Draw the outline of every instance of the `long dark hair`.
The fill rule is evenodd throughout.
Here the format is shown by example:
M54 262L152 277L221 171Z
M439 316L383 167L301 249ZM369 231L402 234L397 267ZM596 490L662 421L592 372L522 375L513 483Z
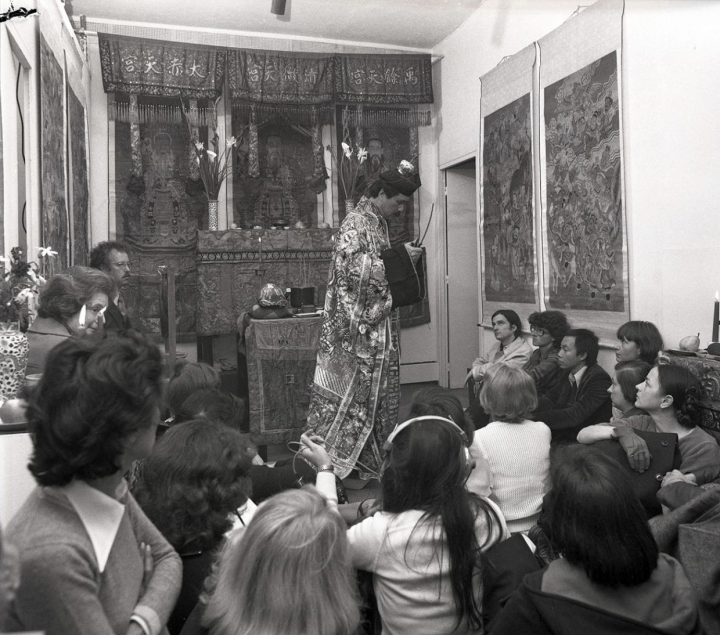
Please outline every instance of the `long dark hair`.
M413 531L426 519L441 524L444 531L450 562L449 576L457 610L456 627L465 622L474 630L482 627L481 601L473 591L473 576L479 573L481 549L492 540L493 529L502 524L493 509L480 498L469 493L464 486L468 468L464 447L459 433L450 424L438 419L415 422L400 432L394 440L383 465L381 483L383 512L400 513L410 510L419 510L425 512ZM489 530L487 539L482 545L478 543L475 530L477 515L483 513ZM435 544L435 550L442 559L443 546Z

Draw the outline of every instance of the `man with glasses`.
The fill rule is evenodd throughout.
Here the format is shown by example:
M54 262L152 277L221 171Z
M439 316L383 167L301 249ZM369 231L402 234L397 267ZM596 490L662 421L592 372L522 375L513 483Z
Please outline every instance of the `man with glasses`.
M107 241L98 244L92 251L90 255L90 267L104 271L115 281L117 288L117 294L114 298L110 298L108 306L104 316L104 329L120 331L133 328L130 318L128 317L124 301L122 297L122 288L126 286L130 280L130 264L127 249L122 243Z

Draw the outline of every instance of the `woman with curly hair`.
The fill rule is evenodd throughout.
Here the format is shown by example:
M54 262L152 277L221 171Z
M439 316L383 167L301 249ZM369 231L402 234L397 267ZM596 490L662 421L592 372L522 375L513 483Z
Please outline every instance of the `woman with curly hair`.
M700 419L699 401L701 394L700 382L687 368L673 365L662 365L651 368L644 382L638 384L635 406L646 411L646 415L631 416L611 423L605 423L589 426L579 432L577 439L580 443L588 444L605 439L617 439L627 453L630 466L638 472L643 472L649 467L650 455L646 442L634 433L633 429L677 434L681 460L680 470L684 473L693 473L701 468L720 463L720 447L714 438L698 426Z
M247 501L251 486L247 474L252 460L240 433L218 422L206 420L196 420L174 425L161 438L152 454L144 463L141 477L133 490L138 502L150 519L177 551L183 562L183 582L177 604L168 621L168 629L171 635L177 635L196 604L204 581L210 571L214 557L226 533L232 528L234 515Z
M43 288L39 297L38 315L27 332L29 352L26 374L36 374L44 372L45 361L50 350L59 343L69 338L81 338L98 332L99 321L115 291L115 283L106 273L86 267L77 266L52 277Z
M146 458L152 451L158 422L163 362L158 348L138 333L130 332L96 342L72 339L62 342L49 353L45 373L32 393L27 410L28 424L35 440L29 467L38 485L9 524L6 537L20 550L21 582L4 627L10 631L42 631L58 635L160 635L174 605L180 585L182 563L171 546L147 518L128 490L123 474L134 460Z
M532 337L532 343L536 348L523 368L531 377L535 383L538 395L542 395L554 387L557 381L560 371L558 354L562 340L570 329L566 316L561 311L550 310L541 312L534 312L529 317L530 330Z

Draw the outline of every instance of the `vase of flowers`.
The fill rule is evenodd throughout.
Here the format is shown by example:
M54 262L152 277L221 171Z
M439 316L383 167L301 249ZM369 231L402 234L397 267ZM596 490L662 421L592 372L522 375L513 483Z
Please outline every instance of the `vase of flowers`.
M343 153L340 158L338 179L339 183L342 188L345 200L346 213L352 212L356 203L356 198L358 198L358 192L365 181L364 177L361 173L361 166L367 159L368 154L367 149L360 147L354 147L343 141L341 145ZM329 145L327 148L335 158L332 148Z
M208 201L208 229L215 232L218 228L218 197L220 189L228 173L229 167L228 160L238 143L234 135L226 141L226 147L220 154L219 149L219 136L215 131L209 143L213 149L205 148L205 144L195 138L193 145L195 153L195 158L198 165L200 178ZM184 110L189 132L193 135L191 119L187 110Z
M11 250L12 259L0 255L0 260L3 264L3 272L0 284L0 399L5 400L16 398L25 384L25 373L28 355L28 344L25 332L33 319L36 300L45 279L39 273L37 264L33 262L25 262L22 248L16 247ZM45 250L47 259L57 254L49 248L41 248L41 255ZM4 270L9 263L9 271Z

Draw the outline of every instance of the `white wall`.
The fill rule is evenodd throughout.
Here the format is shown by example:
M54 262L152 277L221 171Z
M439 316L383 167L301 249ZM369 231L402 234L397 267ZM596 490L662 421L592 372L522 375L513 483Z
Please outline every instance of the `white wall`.
M709 342L714 292L720 285L720 255L714 243L720 235L719 204L712 184L717 182L720 159L720 119L716 114L720 93L720 40L716 34L720 18L720 2L713 0L626 0L622 78L625 152L626 202L629 235L631 319L651 320L658 325L669 347L674 347L683 336L700 332L703 345ZM441 109L438 132L438 161L441 168L478 152L479 78L501 61L560 26L577 9L577 0L487 0L472 17L434 49L433 54L442 55ZM614 364L614 352L605 346L599 360L608 371ZM494 342L492 331L486 330L482 339L486 347Z

